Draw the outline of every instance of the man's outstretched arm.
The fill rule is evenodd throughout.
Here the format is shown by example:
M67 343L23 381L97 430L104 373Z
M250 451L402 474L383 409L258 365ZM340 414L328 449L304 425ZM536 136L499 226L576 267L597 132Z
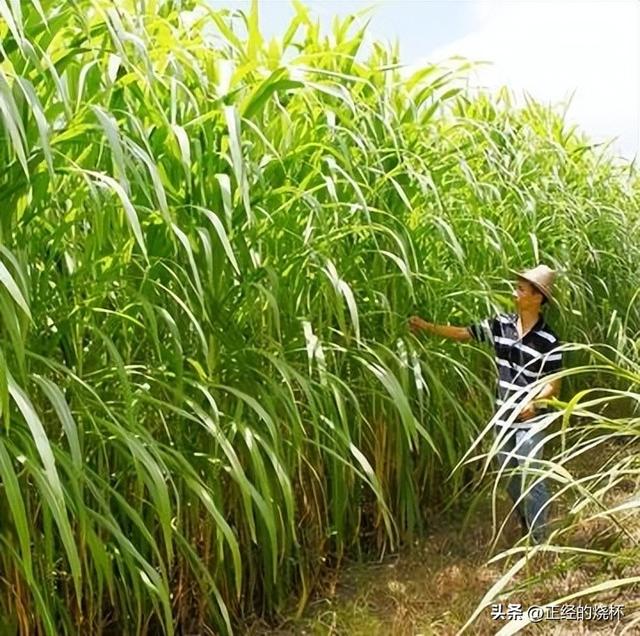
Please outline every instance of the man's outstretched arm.
M409 320L409 326L412 332L416 334L423 331L446 338L455 340L461 342L467 341L471 339L471 335L469 331L466 327L459 327L447 325L438 325L426 321L417 316L412 316Z

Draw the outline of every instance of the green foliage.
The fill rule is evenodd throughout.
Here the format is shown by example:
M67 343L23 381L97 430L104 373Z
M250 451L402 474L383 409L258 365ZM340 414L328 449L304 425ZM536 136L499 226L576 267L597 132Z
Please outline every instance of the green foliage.
M534 103L516 110L506 94L492 98L463 91L465 69L427 68L403 77L395 54L378 46L363 60L363 31L355 31L349 17L324 36L301 3L283 38L266 43L258 28L258 7L237 16L186 0L101 0L0 2L0 284L1 513L0 616L13 617L5 629L27 634L228 631L251 612L278 613L295 594L302 608L323 558L395 545L423 528L425 505L452 497L463 487L464 474L449 476L490 411L489 369L474 349L420 343L406 334L405 318L416 310L437 320L467 323L506 302L510 270L542 259L562 269L554 321L565 340L618 342L638 329L638 179L632 168L610 162L556 114Z

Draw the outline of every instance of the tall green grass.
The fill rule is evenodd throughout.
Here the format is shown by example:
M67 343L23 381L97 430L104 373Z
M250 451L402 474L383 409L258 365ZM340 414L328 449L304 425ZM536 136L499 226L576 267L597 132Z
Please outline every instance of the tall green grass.
M211 11L205 4L180 0L0 2L0 242L0 401L3 425L0 446L1 507L0 606L3 633L226 633L255 613L270 615L304 605L322 563L364 550L385 551L425 528L431 510L459 493L470 477L456 468L491 410L488 358L475 349L414 340L405 329L406 316L417 311L436 320L468 323L508 302L510 270L543 259L562 271L553 321L566 341L617 341L638 330L638 177L633 167L612 162L556 113L535 103L518 110L505 92L493 98L464 91L464 68L427 67L404 78L395 53L377 45L363 52L364 33L349 17L324 34L302 3L283 37L267 42L260 33L257 6L245 15Z

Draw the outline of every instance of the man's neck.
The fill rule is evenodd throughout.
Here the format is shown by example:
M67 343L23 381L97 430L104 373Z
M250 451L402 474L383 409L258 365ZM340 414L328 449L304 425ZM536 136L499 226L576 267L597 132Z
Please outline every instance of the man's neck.
M540 317L539 311L535 310L526 310L519 312L518 317L517 326L520 338L521 338L533 328L538 321Z

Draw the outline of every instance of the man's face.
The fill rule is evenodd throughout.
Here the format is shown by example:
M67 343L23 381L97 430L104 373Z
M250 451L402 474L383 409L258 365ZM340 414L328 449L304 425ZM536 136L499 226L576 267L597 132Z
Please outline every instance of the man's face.
M532 284L527 281L519 278L516 283L516 287L513 294L518 311L539 310L543 300L543 295Z

